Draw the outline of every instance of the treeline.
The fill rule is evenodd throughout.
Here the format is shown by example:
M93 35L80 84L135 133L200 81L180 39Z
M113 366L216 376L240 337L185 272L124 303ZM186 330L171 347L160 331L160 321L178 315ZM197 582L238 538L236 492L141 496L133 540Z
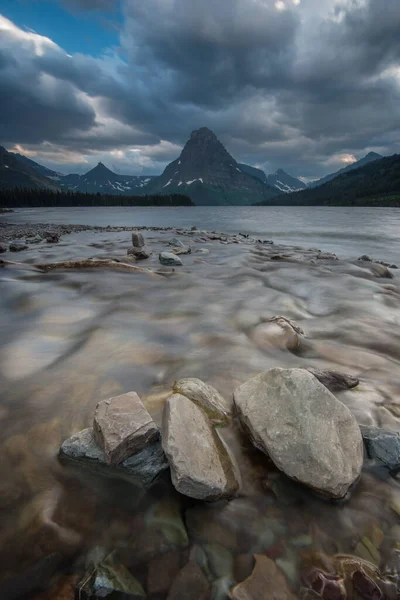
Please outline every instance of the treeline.
M9 208L30 207L67 207L80 206L84 207L97 206L135 206L140 207L153 206L157 207L180 206L194 206L189 197L182 194L160 195L132 196L94 194L68 191L54 191L47 189L32 189L14 188L0 190L0 206Z
M400 207L400 155L393 155L370 163L364 166L340 175L323 185L298 192L280 196L271 202L263 202L262 204L296 205L317 206L321 205L340 206L367 206Z

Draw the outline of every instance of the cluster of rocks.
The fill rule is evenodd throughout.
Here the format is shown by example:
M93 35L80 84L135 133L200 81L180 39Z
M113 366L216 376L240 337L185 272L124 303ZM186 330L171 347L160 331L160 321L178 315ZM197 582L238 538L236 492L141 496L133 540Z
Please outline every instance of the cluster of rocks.
M363 464L363 436L368 454L396 473L400 464L400 435L359 426L350 410L334 396L332 392L354 387L358 382L357 378L334 372L274 368L254 377L235 390L233 406L208 384L193 378L182 379L174 383L172 394L165 403L161 433L134 391L99 403L95 412L93 428L82 431L63 443L60 454L94 469L122 474L143 485L151 484L169 465L172 482L177 491L189 497L201 500L212 500L234 497L241 488L241 476L235 458L222 437L220 427L231 423L233 408L245 434L254 446L269 457L278 469L292 479L325 496L337 499L343 498L359 477Z
M167 244L173 248L169 251L164 251L159 254L159 262L164 266L183 266L182 260L179 257L180 254L190 254L191 250L190 246L185 246L178 238L174 237ZM150 258L153 252L146 244L142 233L135 229L132 233L132 247L129 248L127 252L128 256L132 257L136 260L144 260Z

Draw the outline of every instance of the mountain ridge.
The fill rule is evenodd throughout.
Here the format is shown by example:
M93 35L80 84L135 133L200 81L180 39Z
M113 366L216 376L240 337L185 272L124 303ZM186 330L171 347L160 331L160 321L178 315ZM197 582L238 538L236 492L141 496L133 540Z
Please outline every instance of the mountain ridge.
M379 154L374 152L370 152L362 158L357 161L346 166L333 173L327 175L318 180L309 182L308 185L309 188L313 188L322 185L343 174L348 172L359 168L376 160L380 160L384 157Z

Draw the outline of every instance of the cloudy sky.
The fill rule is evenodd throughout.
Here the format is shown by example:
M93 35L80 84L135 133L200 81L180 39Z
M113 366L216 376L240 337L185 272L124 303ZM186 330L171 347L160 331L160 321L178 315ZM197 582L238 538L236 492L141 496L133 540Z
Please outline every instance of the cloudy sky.
M0 0L0 144L62 172L85 172L100 161L121 174L157 174L177 156L192 130L205 125L212 129L238 161L256 165L271 173L280 167L294 175L312 179L333 171L374 150L386 155L400 152L400 0L201 0Z

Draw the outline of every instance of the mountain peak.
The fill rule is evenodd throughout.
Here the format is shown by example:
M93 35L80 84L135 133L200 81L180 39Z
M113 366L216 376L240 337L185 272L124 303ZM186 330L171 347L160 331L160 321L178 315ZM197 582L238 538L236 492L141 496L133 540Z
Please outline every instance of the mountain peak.
M192 131L190 139L192 140L201 139L207 139L211 140L218 141L216 136L213 131L206 127L202 127L198 129L193 131Z
M367 158L372 160L384 158L381 155L373 151L369 152L364 158Z

